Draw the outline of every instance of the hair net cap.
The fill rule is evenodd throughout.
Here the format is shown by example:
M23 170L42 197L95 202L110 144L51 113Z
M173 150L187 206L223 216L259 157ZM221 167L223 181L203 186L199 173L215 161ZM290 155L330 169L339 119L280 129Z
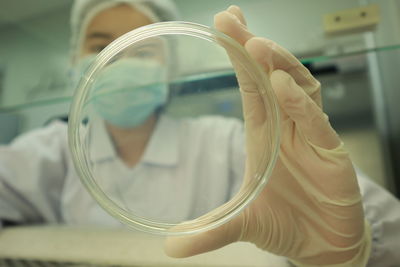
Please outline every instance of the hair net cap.
M74 63L79 53L83 36L83 32L86 28L88 18L91 18L104 9L112 7L118 4L127 4L136 8L154 22L169 21L178 20L178 11L173 1L169 0L75 0L72 7L70 22L71 28L71 58Z

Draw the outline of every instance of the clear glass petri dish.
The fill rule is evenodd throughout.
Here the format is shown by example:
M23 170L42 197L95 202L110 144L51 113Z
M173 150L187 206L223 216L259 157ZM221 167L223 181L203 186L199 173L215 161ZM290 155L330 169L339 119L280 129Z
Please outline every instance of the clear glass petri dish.
M83 184L94 200L106 211L120 222L145 232L169 235L191 234L212 229L227 222L249 205L266 186L278 155L280 131L278 106L268 77L241 45L227 35L206 26L187 22L162 22L138 28L118 38L96 56L87 57L80 70L81 74L70 110L68 130L69 146L76 170ZM255 120L250 107L241 107L245 93L262 105L261 115ZM143 142L136 145L142 129L152 129ZM252 92L246 92L247 88L239 89L241 82L242 86L251 85Z

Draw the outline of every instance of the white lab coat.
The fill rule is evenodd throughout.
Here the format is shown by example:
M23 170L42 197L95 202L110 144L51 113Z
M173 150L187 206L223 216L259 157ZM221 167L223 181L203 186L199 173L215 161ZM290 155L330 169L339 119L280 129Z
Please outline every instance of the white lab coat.
M91 158L104 177L122 177L117 181L105 178L101 184L113 195L117 183L119 190L128 190L122 195L131 195L135 201L123 201L134 203L130 208L137 212L146 211L146 215L169 220L176 219L181 220L196 217L228 200L240 185L244 167L243 136L243 126L238 120L214 117L186 120L174 120L162 116L140 163L132 169L127 168L118 158L104 129L93 138L93 145L90 151ZM0 148L0 219L23 223L49 223L121 225L116 220L103 211L89 195L80 182L75 171L69 152L67 141L67 125L60 122L55 122L47 127L30 132L15 139L11 145ZM372 227L373 244L369 266L400 266L400 202L386 191L359 174L359 180L367 219ZM153 202L146 200L146 190L155 190L161 201ZM173 198L164 193L177 189L184 183L187 190ZM135 186L131 186L126 179L132 175L139 177L135 182ZM197 199L203 199L206 191L207 201L196 202ZM147 179L154 176L156 180ZM216 178L220 182L215 185Z

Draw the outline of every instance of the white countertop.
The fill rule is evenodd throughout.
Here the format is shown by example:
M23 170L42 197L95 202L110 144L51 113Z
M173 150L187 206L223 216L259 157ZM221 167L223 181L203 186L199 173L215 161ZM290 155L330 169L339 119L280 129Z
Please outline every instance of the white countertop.
M0 230L0 258L14 258L51 261L71 262L106 265L163 266L256 266L270 267L288 266L285 259L262 251L250 243L243 242L232 244L216 251L184 259L174 259L166 256L163 251L163 243L164 237L146 234L124 229L82 228L51 226L43 226L39 227L16 227Z

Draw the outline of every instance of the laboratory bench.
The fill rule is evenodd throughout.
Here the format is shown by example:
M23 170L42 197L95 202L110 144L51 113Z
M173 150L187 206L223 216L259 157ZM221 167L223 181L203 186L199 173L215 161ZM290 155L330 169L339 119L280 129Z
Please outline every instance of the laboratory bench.
M108 267L113 266L191 266L208 267L206 266L221 267L225 266L236 267L282 267L289 266L285 258L279 257L261 250L251 243L243 242L235 243L215 251L183 259L174 259L165 255L163 249L164 237L144 233L129 229L122 229L90 227L55 226L21 226L5 228L0 231L0 267L23 266L28 267L32 266L65 267L92 266Z

